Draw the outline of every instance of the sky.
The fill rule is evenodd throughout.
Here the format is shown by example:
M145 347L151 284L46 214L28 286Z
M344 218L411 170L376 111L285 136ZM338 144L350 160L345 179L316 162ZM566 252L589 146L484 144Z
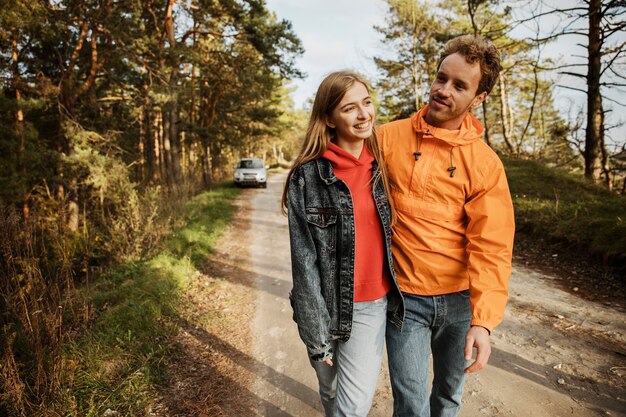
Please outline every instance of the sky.
M296 62L297 67L308 75L305 79L295 81L296 90L291 94L297 107L303 107L307 100L313 97L319 84L326 74L336 70L349 69L359 72L371 81L375 81L378 75L372 57L384 55L381 35L372 28L376 25L383 25L387 9L385 0L266 0L268 9L275 12L279 19L285 19L292 22L294 32L301 39L305 52ZM585 95L556 87L555 92L557 105L566 120L577 109L585 106L586 100ZM551 45L547 53L555 55L563 54L566 60L568 55L577 54L585 54L584 50L574 44L581 39L564 39ZM617 142L626 143L626 124L610 133ZM617 119L626 120L624 107L617 107L609 122L616 122ZM570 79L565 82L580 84L579 88L586 88L582 79Z
M376 79L376 68L371 57L381 53L380 37L372 26L383 24L386 8L384 0L327 0L305 1L283 0L267 0L267 8L277 13L278 19L286 19L292 22L294 31L301 40L305 51L304 55L298 59L297 66L309 76L305 79L294 82L298 89L292 95L297 107L301 107L314 93L325 75L336 70L349 69L357 71L371 80Z

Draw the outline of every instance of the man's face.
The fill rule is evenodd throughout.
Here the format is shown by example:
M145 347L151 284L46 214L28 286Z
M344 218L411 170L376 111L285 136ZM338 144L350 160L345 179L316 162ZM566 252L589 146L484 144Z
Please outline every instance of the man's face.
M430 90L429 97L429 108L425 118L426 122L437 127L453 130L459 129L467 111L471 110L480 104L487 96L486 91L476 95L481 78L480 64L476 62L471 64L467 62L464 56L458 53L454 53L443 60Z

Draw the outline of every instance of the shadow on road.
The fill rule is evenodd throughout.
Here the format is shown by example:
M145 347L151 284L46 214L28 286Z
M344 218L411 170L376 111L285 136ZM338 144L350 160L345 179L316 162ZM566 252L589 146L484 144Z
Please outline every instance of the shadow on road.
M508 352L493 347L489 365L519 376L557 392L571 397L577 402L587 404L592 409L603 415L608 409L622 413L626 413L626 401L619 398L624 396L624 392L605 384L600 384L582 379L573 379L558 372L551 367L541 366ZM556 382L560 378L564 378L566 384L560 385Z
M229 280L233 277L246 276L254 279L256 276L258 280L276 281L275 277L258 273L258 272L245 268L232 265L231 263L219 260L219 258L224 258L224 255L217 254L217 255L211 262L211 267L206 269L206 272L213 273L214 269L221 272L216 274L220 279ZM283 280L278 280L277 284L273 285L269 288L258 288L252 279L247 280L233 279L233 282L245 285L254 290L263 291L279 298L288 299L289 288L284 288L285 285L291 285L291 283ZM240 262L235 259L234 264L242 264L245 262ZM232 275L227 274L222 271L231 271Z
M208 348L211 352L226 356L239 367L243 368L252 374L255 379L264 381L274 386L289 395L298 399L313 408L319 407L320 402L318 393L302 383L271 368L229 343L202 328L196 326L183 318L179 318L179 325L200 343L204 348ZM227 384L228 390L237 392L237 400L248 402L266 411L268 416L284 417L282 416L291 416L265 399L260 398L254 393L222 374L220 384ZM220 375L219 371L210 360L204 360L205 364L214 369L210 370L216 375ZM251 409L249 415L256 415L256 409Z

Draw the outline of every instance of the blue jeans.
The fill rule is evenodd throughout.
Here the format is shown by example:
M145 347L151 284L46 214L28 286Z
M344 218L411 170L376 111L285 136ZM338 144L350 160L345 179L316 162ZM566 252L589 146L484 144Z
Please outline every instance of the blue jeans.
M459 413L463 391L465 362L464 358L465 336L470 327L471 311L468 290L456 293L434 296L421 296L404 293L405 309L405 319L402 330L398 330L394 325L388 323L386 335L389 367L394 403L394 417L456 417ZM434 381L430 395L428 384L429 356L432 349Z
M347 342L333 342L333 367L329 366L323 362L310 361L316 372L319 383L320 394L326 417L366 417L371 407L381 366L384 346L384 340L386 324L387 298L383 297L375 301L361 302L354 303L351 335Z

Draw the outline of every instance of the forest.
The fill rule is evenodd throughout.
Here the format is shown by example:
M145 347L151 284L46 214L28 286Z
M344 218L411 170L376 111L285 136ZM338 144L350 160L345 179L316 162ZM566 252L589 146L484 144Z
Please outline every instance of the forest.
M296 153L306 125L307 109L296 108L289 95L292 81L306 76L295 64L304 49L290 22L270 11L264 0L17 0L4 2L0 12L0 371L0 415L87 415L89 394L68 388L81 367L67 351L73 340L92 324L95 314L88 292L112 266L147 258L175 226L182 205L204 191L220 189L238 157L260 156L274 167L287 167ZM566 171L616 204L620 213L626 192L626 139L612 136L623 120L615 116L625 109L618 93L626 88L625 3L617 0L584 0L559 8L542 1L448 0L437 2L386 0L386 25L373 28L380 34L382 52L374 58L380 77L371 81L382 122L408 116L423 105L442 44L454 36L468 32L492 39L502 52L504 68L488 102L476 114L486 127L484 140L505 158L515 161L535 161L546 169ZM542 57L543 48L567 36L580 37L580 62L572 64ZM569 117L556 108L553 94L557 84L580 92L585 99L584 111ZM558 21L549 32L538 30L544 17ZM520 26L535 34L517 37ZM511 11L523 6L527 12L521 17Z

